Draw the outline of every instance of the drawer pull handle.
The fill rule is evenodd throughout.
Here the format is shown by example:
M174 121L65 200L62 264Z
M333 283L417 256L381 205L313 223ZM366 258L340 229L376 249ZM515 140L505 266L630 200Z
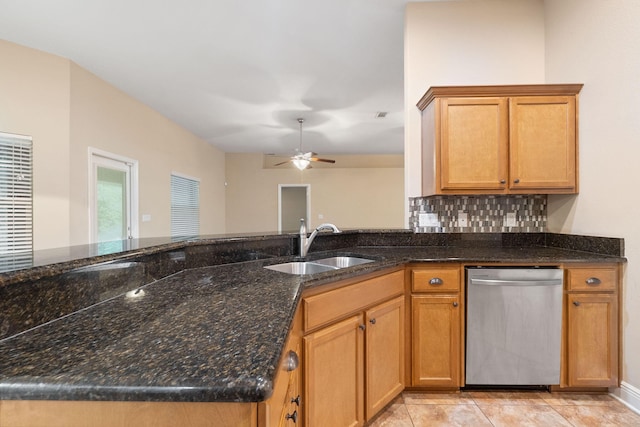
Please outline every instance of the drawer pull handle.
M585 280L586 284L592 286L597 286L601 284L601 280L599 278L595 277L591 277Z
M574 306L578 307L576 306L580 306L580 302L579 301L575 301L573 302Z
M458 307L458 302L453 302L453 307Z
M370 318L370 323L372 324L376 324L376 320L377 319L373 318L371 320Z
M299 408L300 404L300 395L298 395L295 399L293 398L291 399L291 403L295 403Z
M286 414L285 419L286 417L286 421L287 420L291 419L295 425L296 422L297 424L297 419L298 415L297 414L297 410L292 413L294 414Z
M441 279L442 278L436 277L429 279L429 284L432 285L441 285L445 282Z
M505 179L501 179L500 182L500 184L506 184L506 180Z
M520 179L516 178L514 181L515 184L519 184L520 183Z
M290 350L287 355L285 363L285 370L289 372L295 370L299 365L299 360L298 356L296 352L292 350Z

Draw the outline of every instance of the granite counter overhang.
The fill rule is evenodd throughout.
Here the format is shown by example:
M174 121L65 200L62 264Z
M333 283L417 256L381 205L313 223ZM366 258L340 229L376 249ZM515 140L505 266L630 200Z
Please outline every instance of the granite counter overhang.
M340 253L355 254L373 258L376 262L342 270L302 277L266 270L263 265L290 260L290 256L184 270L142 286L144 297L128 298L122 293L99 303L0 341L0 399L164 401L262 401L269 397L286 337L302 292L305 288L413 262L452 262L475 263L505 262L526 264L612 262L625 262L621 256L549 247L530 246L500 247L490 245L486 247L418 246L356 246L312 254L312 257Z

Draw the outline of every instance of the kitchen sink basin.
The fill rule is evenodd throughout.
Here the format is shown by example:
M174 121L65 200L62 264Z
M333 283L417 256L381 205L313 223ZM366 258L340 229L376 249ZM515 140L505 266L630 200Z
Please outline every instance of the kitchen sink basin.
M317 260L301 262L290 262L279 264L263 266L265 268L290 274L305 275L318 273L336 270L366 263L373 262L373 260L357 257L340 256L336 257L330 257Z
M336 267L314 263L315 262L289 262L285 263L265 266L265 268L290 274L304 275L325 272L329 271L336 270Z
M345 268L357 265L373 262L373 260L358 257L346 256L338 256L336 257L331 257L317 260L313 261L314 263L331 266L338 268Z

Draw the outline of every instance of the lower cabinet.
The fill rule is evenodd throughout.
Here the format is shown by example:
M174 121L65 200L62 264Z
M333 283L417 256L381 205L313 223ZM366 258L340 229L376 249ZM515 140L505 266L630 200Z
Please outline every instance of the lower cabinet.
M303 339L304 359L304 423L305 427L324 426L360 426L377 413L404 389L404 283L402 270L351 284L304 298L303 303L306 318L305 335Z
M613 265L604 267L596 266L581 268L567 268L566 273L567 279L566 290L566 356L565 360L566 380L563 386L574 387L606 387L618 385L619 330L618 291L618 267Z
M300 416L301 394L301 349L302 321L301 310L297 311L284 350L274 384L273 393L269 399L258 404L258 427L292 427L301 424Z
M459 304L459 297L452 295L442 295L438 296L411 296L413 337L412 348L412 386L424 386L436 388L457 388L461 386L460 380L461 354L461 333L462 311Z
M411 267L408 278L411 282L411 338L411 387L427 387L433 389L456 389L462 386L462 369L463 357L462 352L464 312L462 293L462 279L461 266L457 264L425 266Z

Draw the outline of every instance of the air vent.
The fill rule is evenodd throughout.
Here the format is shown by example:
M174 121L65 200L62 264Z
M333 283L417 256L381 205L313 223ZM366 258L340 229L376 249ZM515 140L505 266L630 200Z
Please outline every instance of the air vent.
M380 111L375 113L375 118L385 118L388 113L384 111Z

